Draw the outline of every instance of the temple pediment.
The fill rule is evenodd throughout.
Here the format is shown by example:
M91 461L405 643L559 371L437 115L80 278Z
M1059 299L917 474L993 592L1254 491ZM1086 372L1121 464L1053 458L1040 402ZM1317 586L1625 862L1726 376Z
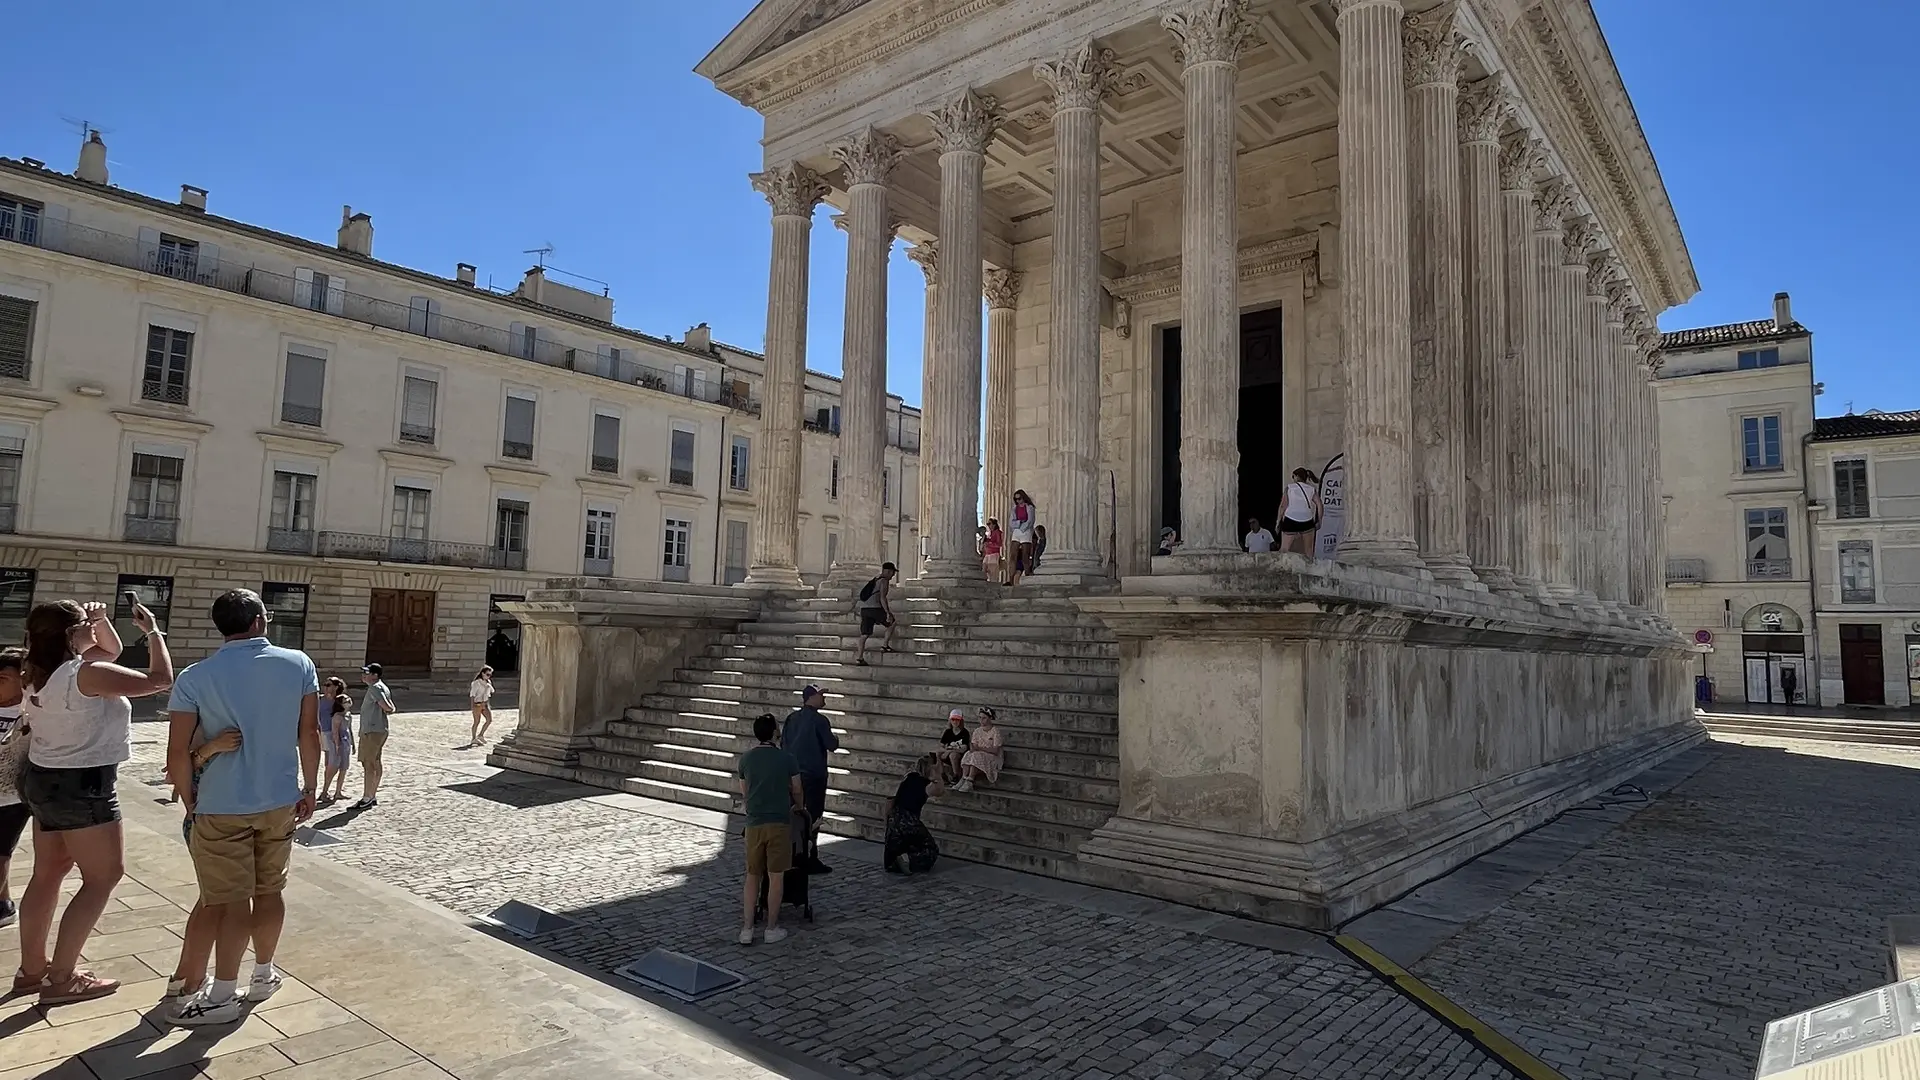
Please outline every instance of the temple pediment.
M813 32L871 2L867 0L762 0L696 69L700 74L716 78Z

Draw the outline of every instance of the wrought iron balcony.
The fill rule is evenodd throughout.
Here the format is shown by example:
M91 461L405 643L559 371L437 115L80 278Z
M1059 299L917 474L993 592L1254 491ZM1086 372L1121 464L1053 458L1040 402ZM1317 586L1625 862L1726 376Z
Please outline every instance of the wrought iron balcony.
M396 537L323 531L317 534L317 552L320 556L406 563L494 569L496 551L488 546Z
M521 571L526 569L527 561L527 554L525 550L509 550L495 547L489 550L489 562L493 568L506 570Z
M1841 602L1848 603L1872 604L1878 600L1875 588L1871 586L1861 587L1850 587L1843 584L1841 590Z
M534 448L532 442L522 442L510 440L503 440L501 454L502 458L532 461Z
M0 378L6 378L24 380L29 377L29 366L27 358L23 356L0 356Z
M9 502L0 504L0 533L12 533L16 532L17 504Z
M617 474L619 470L619 461L617 457L611 457L596 454L591 457L591 471L604 474Z
M434 426L402 423L399 430L400 441L428 444L432 444L435 440L436 431Z
M177 518L160 518L129 514L124 517L124 539L129 542L168 545L176 544L179 523Z
M316 533L310 529L274 528L269 527L266 546L267 550L273 552L310 555L314 553Z
M318 407L302 405L284 401L281 406L280 417L282 422L314 427L320 427L322 423L322 410Z
M1668 558L1665 581L1670 584L1699 584L1707 581L1707 569L1705 560L1696 558Z
M1792 562L1790 558L1764 558L1747 560L1747 578L1751 580L1774 579L1783 579L1792 577Z
M587 576L599 576L603 577L612 575L613 560L609 558L602 559L592 558L584 558L583 563L583 574Z
M188 404L188 387L184 383L176 384L154 379L143 379L141 395L144 400L181 405Z

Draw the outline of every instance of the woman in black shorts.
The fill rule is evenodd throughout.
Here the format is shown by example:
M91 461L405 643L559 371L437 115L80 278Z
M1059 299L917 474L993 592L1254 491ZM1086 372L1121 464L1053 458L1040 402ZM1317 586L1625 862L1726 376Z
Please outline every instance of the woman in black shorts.
M113 993L119 983L76 967L84 946L123 872L123 842L116 788L117 766L131 755L131 698L167 690L173 677L170 653L149 609L134 603L133 620L149 643L151 663L146 673L115 664L122 645L103 604L62 601L35 606L27 617L26 716L29 731L28 760L19 789L35 823L33 874L20 904L20 968L13 979L14 994L38 993L43 1005L83 1001ZM47 945L63 879L77 865L83 882L66 907L51 957Z

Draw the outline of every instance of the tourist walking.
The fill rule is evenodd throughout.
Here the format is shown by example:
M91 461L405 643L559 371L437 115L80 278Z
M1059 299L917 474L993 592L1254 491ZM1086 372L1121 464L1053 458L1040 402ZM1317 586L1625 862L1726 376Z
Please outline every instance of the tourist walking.
M324 772L320 789L320 804L334 804L344 797L344 786L353 755L354 739L352 724L352 702L344 679L330 676L326 681L320 719L324 764Z
M131 603L132 620L149 646L149 670L142 672L115 663L123 647L104 604L62 601L34 606L27 618L25 719L30 743L19 790L35 824L33 873L19 906L21 964L12 983L14 993L39 992L41 1003L51 1005L88 1000L112 993L120 984L77 966L83 947L123 874L124 845L116 785L118 765L131 757L131 698L157 694L173 684L173 667L165 636L144 604ZM77 865L83 881L62 915L51 956L46 949L63 880Z
M218 919L197 896L188 916L180 952L173 974L169 977L163 999L176 1004L199 993L204 987L208 967L219 930ZM203 728L196 726L190 751L192 774L189 788L184 794L175 788L174 799L183 805L182 836L190 851L199 783L208 762L217 755L237 751L243 740L241 728L231 726L209 740Z
M1031 562L1027 572L1029 575L1037 573L1047 547L1047 535L1045 526L1036 524L1034 530L1034 546Z
M18 792L19 775L25 766L28 741L22 718L24 695L25 650L16 647L0 649L0 928L12 925L17 920L18 908L10 893L11 859L30 819L30 814Z
M886 803L883 861L886 871L894 873L923 873L931 870L938 856L938 845L920 817L929 798L943 795L946 789L938 775L938 762L935 754L929 753L922 756L899 784L894 795Z
M971 732L965 727L964 710L956 708L950 711L948 727L942 732L940 750L937 755L943 780L949 783L957 782L961 776L961 761L965 753L971 746Z
M840 746L828 720L820 711L825 703L824 693L818 686L809 685L802 690L803 706L788 715L781 728L780 745L796 762L804 798L802 803L811 821L807 839L805 867L810 873L828 874L832 870L820 860L818 853L818 829L825 810L829 758Z
M312 816L321 754L318 724L319 684L315 667L305 653L275 646L265 637L270 615L256 592L235 588L218 596L211 607L212 622L225 641L212 656L183 670L167 706L170 715L168 773L177 790L187 792L187 812L193 816L190 845L199 892L215 934L213 977L204 988L179 1004L166 1018L181 1027L222 1024L238 1020L243 998L237 987L242 959L251 938L256 960L243 1000L254 1005L272 995L283 983L272 962L285 922L284 890L296 826ZM195 788L191 747L197 728L211 739L234 727L241 731L240 750L209 759Z
M970 740L970 749L961 757L962 777L953 789L958 792L972 791L977 780L991 784L996 781L1002 767L1004 755L1003 733L996 723L996 713L992 708L983 706L979 711L979 723Z
M487 730L493 720L490 700L494 693L492 666L483 666L470 684L469 690L472 713L473 730L468 749L480 746Z
M785 873L792 868L793 845L789 822L794 808L805 805L799 768L792 755L775 744L778 726L772 714L762 714L753 722L757 745L741 756L738 772L746 819L746 877L743 887L743 921L738 940L741 945L751 945L761 878L767 878L767 913L764 940L769 944L783 940L788 933L778 927Z
M363 797L350 808L363 811L377 806L377 793L384 774L383 753L388 736L390 717L396 710L390 691L382 679L383 671L380 663L371 663L362 668L362 682L367 688L360 708L359 757L363 772Z
M984 579L990 583L999 584L1004 582L1002 567L1002 554L1005 538L997 519L989 517L986 523L984 537L982 541Z
M1249 518L1247 524L1248 531L1243 542L1243 549L1250 553L1267 553L1273 550L1275 539L1272 533L1263 527L1257 518Z
M855 663L860 666L869 666L865 656L868 639L876 628L884 626L887 632L881 650L887 654L895 651L892 646L896 625L896 618L891 608L889 594L892 581L898 570L892 562L884 562L878 575L863 586L857 601L857 608L860 619L860 635L856 651Z
M1315 540L1321 514L1318 478L1312 471L1303 467L1294 469L1291 482L1286 487L1278 516L1283 551L1297 551L1311 558L1315 551Z
M1013 506L1009 521L1010 536L1012 543L1012 564L1010 570L1010 585L1017 585L1024 575L1031 572L1035 541L1035 528L1037 524L1037 510L1025 490L1016 490L1013 495Z

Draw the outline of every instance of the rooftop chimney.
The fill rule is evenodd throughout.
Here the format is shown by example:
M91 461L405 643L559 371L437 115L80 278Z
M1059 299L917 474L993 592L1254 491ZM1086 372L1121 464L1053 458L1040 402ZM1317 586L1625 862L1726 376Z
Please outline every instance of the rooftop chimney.
M1785 331L1793 322L1790 306L1789 294L1783 291L1775 294L1773 300L1774 315L1773 320L1776 331Z
M185 208L198 211L205 212L207 205L207 190L187 184L182 184L179 204Z
M471 288L475 286L475 282L477 269L475 265L462 262L456 265L456 280L458 284Z
M711 333L708 323L702 322L686 332L684 343L687 347L704 353L714 352Z
M372 255L373 229L370 216L363 213L355 214L350 205L343 205L342 220L337 236L337 246L341 251L368 257Z
M107 150L98 131L91 131L88 138L83 144L75 174L78 179L91 183L104 186L108 184Z

